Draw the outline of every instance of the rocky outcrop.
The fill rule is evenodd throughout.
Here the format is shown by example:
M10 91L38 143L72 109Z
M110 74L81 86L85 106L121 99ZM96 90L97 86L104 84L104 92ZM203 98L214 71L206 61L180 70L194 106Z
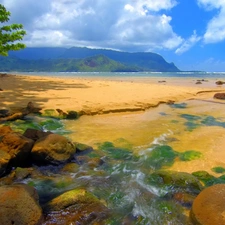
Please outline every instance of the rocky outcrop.
M190 217L193 223L194 224L203 225L222 224L220 225L225 224L225 203L224 205L225 199L225 184L219 184L212 186L205 189L196 197L193 203L192 208L190 213Z
M47 225L53 224L53 220L56 221L54 224L72 224L75 220L77 224L104 224L103 221L108 216L108 211L107 207L102 204L99 199L98 199L93 195L89 192L84 189L73 189L62 194L48 202L44 207L44 212L48 214L47 219L45 223Z
M34 145L31 152L32 158L34 162L41 164L51 164L58 165L62 163L68 162L74 155L76 151L76 148L73 143L72 143L66 138L57 134L50 134L37 140Z
M38 197L37 193L34 188L27 185L23 185L18 184L16 185L1 186L0 189L0 224L5 225L9 224L20 225L38 225L42 224L43 219L42 210L38 203Z

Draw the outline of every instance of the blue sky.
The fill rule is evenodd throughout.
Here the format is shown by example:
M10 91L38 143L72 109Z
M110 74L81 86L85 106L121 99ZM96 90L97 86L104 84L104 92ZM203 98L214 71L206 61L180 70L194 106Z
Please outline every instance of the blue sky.
M174 62L179 69L184 70L225 71L225 0L38 0L0 0L0 4L3 4L11 13L11 23L22 23L27 33L24 41L28 47L51 47L59 46L63 47L82 46L94 48L103 48L134 52L144 52L148 51L157 53L161 55L169 62Z

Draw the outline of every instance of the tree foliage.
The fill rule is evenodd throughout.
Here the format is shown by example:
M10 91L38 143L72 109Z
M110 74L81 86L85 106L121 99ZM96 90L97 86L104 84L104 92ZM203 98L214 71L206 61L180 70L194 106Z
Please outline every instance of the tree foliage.
M13 50L18 50L22 49L26 47L25 44L18 42L21 41L26 33L24 29L23 31L23 25L21 24L10 24L12 25L5 24L7 25L0 26L0 55L7 56L8 56L8 51ZM2 23L3 24L8 22L10 18L10 12L6 10L6 9L1 3L0 5L0 23Z

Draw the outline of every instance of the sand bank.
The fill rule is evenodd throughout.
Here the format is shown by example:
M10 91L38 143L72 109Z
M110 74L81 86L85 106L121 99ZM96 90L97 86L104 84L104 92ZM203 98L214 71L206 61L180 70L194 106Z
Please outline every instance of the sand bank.
M176 102L193 98L209 99L213 97L214 93L225 91L225 87L216 85L214 80L203 81L202 84L196 84L196 80L188 78L136 78L132 77L128 78L106 78L100 77L96 78L78 77L72 78L64 77L48 77L17 75L8 75L6 76L0 75L0 87L3 91L0 91L0 109L10 109L26 107L27 103L31 101L37 106L43 109L61 109L65 111L73 110L87 114L100 114L114 112L122 112L143 111L149 108L156 106L161 103Z

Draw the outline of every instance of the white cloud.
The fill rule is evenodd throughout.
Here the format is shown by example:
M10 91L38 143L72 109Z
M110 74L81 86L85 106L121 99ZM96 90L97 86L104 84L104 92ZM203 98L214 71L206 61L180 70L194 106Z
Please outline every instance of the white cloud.
M65 46L82 45L98 47L111 48L132 51L142 51L159 49L161 48L174 49L182 43L182 38L174 32L170 24L172 19L170 16L166 15L165 10L170 10L177 4L176 0L162 0L158 1L154 0L115 0L111 1L105 0L81 0L77 1L71 0L41 0L37 1L33 0L0 0L12 14L12 22L23 23L28 34L25 39L28 46ZM164 13L160 12L164 9Z
M198 42L201 40L201 37L197 36L196 31L194 31L192 36L183 42L181 46L174 52L179 55L182 54L187 51L192 47Z
M198 3L199 5L207 10L217 9L219 10L217 15L209 21L206 31L204 35L204 41L206 44L211 43L216 43L225 40L225 1L223 0L198 0Z

